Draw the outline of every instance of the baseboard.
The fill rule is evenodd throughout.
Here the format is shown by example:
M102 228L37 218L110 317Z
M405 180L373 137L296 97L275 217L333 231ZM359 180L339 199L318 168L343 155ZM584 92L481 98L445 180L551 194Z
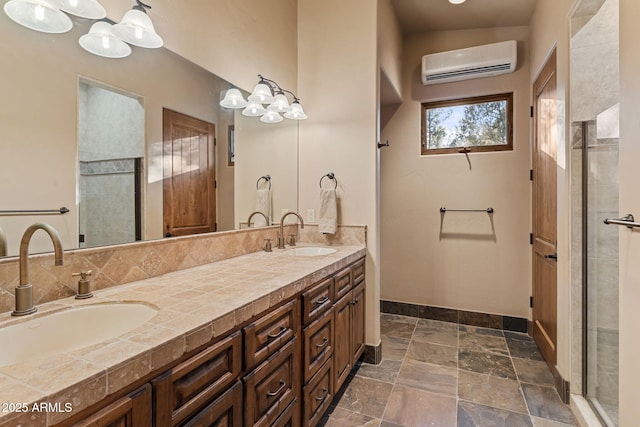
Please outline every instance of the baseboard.
M570 404L570 385L569 381L565 380L561 375L555 366L549 368L555 380L555 387L562 401L566 404Z
M384 300L380 301L380 309L382 313L402 315L412 317L428 319L451 322L474 326L505 330L515 332L528 333L529 323L528 319L515 317L475 312L407 303Z
M381 363L382 357L382 344L381 342L376 346L366 345L361 359L364 363L373 364L377 365Z

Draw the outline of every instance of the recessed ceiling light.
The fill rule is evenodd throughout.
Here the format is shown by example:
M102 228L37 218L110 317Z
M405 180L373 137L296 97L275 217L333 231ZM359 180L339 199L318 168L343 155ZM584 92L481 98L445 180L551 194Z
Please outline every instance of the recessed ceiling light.
M461 4L465 2L467 0L450 0L448 1L452 4Z

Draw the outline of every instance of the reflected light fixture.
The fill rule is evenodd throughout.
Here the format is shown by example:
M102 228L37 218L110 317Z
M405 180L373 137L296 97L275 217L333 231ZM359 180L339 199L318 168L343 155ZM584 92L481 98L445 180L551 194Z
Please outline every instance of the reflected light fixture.
M55 34L64 33L70 30L73 26L72 22L68 16L60 10L61 4L56 0L11 0L4 5L4 11L8 17L17 23L23 26L36 31Z
M147 14L146 9L152 8L148 5L143 3L139 0L135 0L137 4L133 7L130 11L126 12L120 23L115 24L112 29L112 33L127 43L140 47L147 48L157 48L162 47L164 43L162 38L156 32L151 20Z
M88 33L80 37L79 42L80 46L87 51L96 55L108 58L123 58L128 56L132 53L130 46L112 34L111 30L112 26L109 22L99 21L92 25Z
M283 120L282 113L285 118L293 120L303 120L308 117L304 112L299 100L294 93L279 86L275 81L265 78L261 75L258 75L259 81L252 92L248 97L248 102L244 100L239 90L235 88L228 89L220 104L222 107L235 109L244 108L242 112L243 116L256 117L261 117L260 121L264 123L277 123ZM290 105L286 93L290 94L293 100Z
M467 0L450 0L448 1L452 4L456 4L455 5L464 3Z
M96 0L58 0L60 5L59 8L63 11L76 16L89 19L102 19L106 17L106 9Z

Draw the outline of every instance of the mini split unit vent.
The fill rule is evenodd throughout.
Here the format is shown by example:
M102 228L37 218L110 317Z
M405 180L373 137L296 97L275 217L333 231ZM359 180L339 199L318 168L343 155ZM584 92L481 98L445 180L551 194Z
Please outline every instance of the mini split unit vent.
M497 43L422 56L422 83L426 85L493 76L513 72L517 64L517 45L516 40Z

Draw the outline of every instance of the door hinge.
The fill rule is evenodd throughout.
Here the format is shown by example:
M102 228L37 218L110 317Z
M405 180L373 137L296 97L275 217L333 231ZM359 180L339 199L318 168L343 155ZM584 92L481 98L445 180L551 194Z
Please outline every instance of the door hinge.
M529 242L532 246L533 244L533 233L530 233L529 238Z
M83 234L79 234L79 243L85 243L85 235Z
M530 173L529 175L530 181L533 181L534 173L533 169L530 169Z
M534 116L534 106L532 106L534 105L530 106L530 117L533 118Z
M530 296L530 300L529 305L530 303L530 308L533 308L533 296Z
M214 180L214 188L217 189L217 180Z
M217 139L218 138L214 137L214 146L218 145L217 144Z

